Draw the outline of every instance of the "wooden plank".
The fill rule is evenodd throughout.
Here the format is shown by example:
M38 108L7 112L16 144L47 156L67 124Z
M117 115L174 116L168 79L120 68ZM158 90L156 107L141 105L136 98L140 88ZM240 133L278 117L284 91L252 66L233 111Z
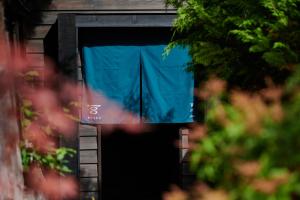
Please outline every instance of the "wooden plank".
M98 179L96 178L80 178L80 191L98 191Z
M80 167L80 177L97 177L98 175L98 169L97 164L81 164Z
M138 15L132 14L134 15L122 15L118 14L120 15L78 15L76 18L76 26L79 27L171 27L173 22L175 18L175 14L171 14L149 15L151 14Z
M36 27L35 27L33 35L31 35L31 38L26 38L29 39L43 39L45 37L49 30L51 26L49 25L40 25ZM53 22L54 24L55 19Z
M181 163L184 159L188 159L186 158L189 150L188 151L189 145L189 138L188 140L189 134L189 129L180 129L180 155L180 159Z
M96 136L97 134L97 128L94 126L80 124L79 127L79 132L80 136Z
M26 52L29 53L43 53L44 51L43 40L41 39L30 39L32 40L27 40L25 44L26 48Z
M103 1L95 0L53 0L49 10L141 10L141 9L145 10L160 9L165 9L165 5L164 0L101 0Z
M81 200L98 200L100 199L98 193L99 192L81 192L80 197Z
M97 137L80 137L79 142L80 140L80 144L79 146L81 150L86 150L97 149Z
M50 26L55 23L55 22L57 19L58 13L62 13L59 11L42 11L43 15L42 21L33 21L32 23L36 25L45 26L47 25Z
M48 10L42 11L43 15L43 17L42 22L35 23L37 22L35 21L32 22L36 24L37 25L50 25L54 24L57 19L58 14L60 13L64 13L83 14L146 14L144 13L153 14L176 14L176 10L172 8L167 8L169 9L162 8L164 9L156 10L119 10L74 10L76 9L70 10Z
M78 81L83 81L82 69L83 68L79 67L77 69L78 76L77 74L78 78ZM79 56L78 55L78 57L79 57Z
M89 150L87 151L80 151L79 155L80 159L80 163L83 164L89 163L90 164L96 164L97 162L97 150Z
M189 162L190 160L190 154L191 154L189 150L187 150L185 155L182 159L182 160L179 161L183 162Z
M180 162L182 162L188 159L188 157L189 149L180 149Z
M27 55L26 56L28 60L29 60L32 67L43 67L44 65L44 54L42 53L27 53Z
M181 135L189 135L190 131L190 130L186 128L182 128L179 130Z

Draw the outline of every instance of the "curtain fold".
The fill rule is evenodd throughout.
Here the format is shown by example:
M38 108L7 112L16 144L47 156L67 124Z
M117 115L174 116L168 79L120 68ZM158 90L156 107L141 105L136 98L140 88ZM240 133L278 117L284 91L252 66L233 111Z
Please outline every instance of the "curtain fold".
M151 123L179 123L192 122L193 120L192 116L193 94L194 82L192 73L187 72L186 68L190 60L187 49L179 47L174 48L168 55L163 56L165 45L151 45L147 46L144 46L141 51L142 75L142 115L145 119L147 121Z

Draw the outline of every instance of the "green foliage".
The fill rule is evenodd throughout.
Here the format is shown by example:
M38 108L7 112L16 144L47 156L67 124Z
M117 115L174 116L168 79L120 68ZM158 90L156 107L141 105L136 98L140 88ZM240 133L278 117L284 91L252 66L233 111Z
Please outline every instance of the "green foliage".
M178 44L189 45L194 67L205 72L206 75L212 74L216 74L220 77L226 79L231 84L250 89L264 86L263 78L267 75L271 76L277 81L283 81L288 73L291 67L299 63L300 23L300 0L266 0L250 1L228 0L223 1L219 0L167 0L167 3L172 5L178 9L178 16L174 23L175 29L175 37L170 47Z
M72 171L67 165L68 163L67 158L69 157L73 157L76 153L76 151L72 149L68 148L64 148L64 147L56 149L54 152L49 152L45 154L40 153L32 149L22 147L21 150L22 163L25 170L25 171L29 169L30 165L35 164L37 164L44 167L55 170L63 174L67 173L71 173Z
M37 123L40 113L34 110L32 103L33 102L29 100L23 99L20 110L22 116L21 120L21 124L23 129L23 140L21 143L21 157L23 166L25 171L29 169L31 165L36 164L41 167L51 169L56 171L62 174L71 173L72 171L68 166L68 158L71 158L76 155L76 150L69 148L63 147L55 148L55 140L60 136L54 134L54 131L48 123ZM40 128L31 133L30 132L31 136L26 135L26 133L32 124ZM67 108L62 109L67 117L75 121L75 117L72 116ZM29 72L30 76L39 76L34 72ZM38 144L43 140L43 144ZM43 139L37 139L42 137Z
M300 125L298 119L300 119L300 96L297 84L289 85L294 89L284 90L273 86L253 93L231 90L218 95L214 94L205 99L209 106L205 122L205 135L195 141L197 147L193 150L191 158L191 169L196 172L198 179L215 189L222 189L228 192L228 198L235 200L256 200L291 199L300 197L300 176L299 172L300 158L298 151L300 144ZM214 84L210 82L200 90L209 91L206 87L210 87ZM298 72L294 74L298 77ZM294 79L293 75L290 79Z
M202 191L200 199L205 199L205 191L225 191L222 199L245 200L287 200L300 198L300 176L299 172L300 160L299 152L300 142L300 97L299 93L300 75L300 0L262 0L254 1L224 0L167 0L167 3L178 9L178 16L174 23L174 37L168 48L169 49L176 45L184 45L189 46L193 69L201 74L201 81L207 79L213 75L227 81L229 87L225 90L218 83L209 81L200 88L199 95L205 102L207 111L203 127L205 134L194 134L202 136L194 141L195 145L191 157L191 167L197 175L198 179L211 189Z

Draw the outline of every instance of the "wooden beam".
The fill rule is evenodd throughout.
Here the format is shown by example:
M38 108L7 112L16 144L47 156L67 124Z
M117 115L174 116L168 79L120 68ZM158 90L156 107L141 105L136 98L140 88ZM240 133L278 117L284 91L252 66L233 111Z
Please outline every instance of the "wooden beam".
M67 77L76 84L77 82L77 74L76 57L77 39L75 23L75 15L69 14L59 14L57 24L57 31L58 55L57 59L58 68L61 73ZM78 124L76 129L72 138L61 138L60 143L61 146L67 147L75 149L79 152L79 143ZM78 177L79 175L79 163L78 156L73 156L75 157L69 159L69 167L74 170L74 175ZM79 117L79 112L78 115Z
M173 20L175 19L175 15L173 14L158 14L152 15L148 14L134 15L122 15L118 14L116 15L80 15L76 16L76 26L79 27L172 27Z
M53 0L53 1L49 9L50 10L127 10L137 10L141 9L148 10L162 9L166 9L165 3L164 0L100 0L102 1L94 0Z
M39 22L35 25L45 26L54 24L57 19L58 14L62 13L69 14L67 13L76 14L90 14L97 15L110 14L108 15L117 14L176 14L176 10L172 8L168 9L152 10L105 10L58 10L47 10L43 11L43 17L42 22Z
M77 73L77 40L75 21L76 16L72 14L59 14L58 17L58 63L62 73L75 82L78 80Z

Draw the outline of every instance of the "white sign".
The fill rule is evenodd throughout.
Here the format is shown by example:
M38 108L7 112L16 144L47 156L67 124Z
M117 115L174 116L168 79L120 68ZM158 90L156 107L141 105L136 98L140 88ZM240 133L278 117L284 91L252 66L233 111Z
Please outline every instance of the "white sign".
M102 107L100 106L102 105L86 105L88 106L89 114L93 115L97 115L98 113L98 108Z

